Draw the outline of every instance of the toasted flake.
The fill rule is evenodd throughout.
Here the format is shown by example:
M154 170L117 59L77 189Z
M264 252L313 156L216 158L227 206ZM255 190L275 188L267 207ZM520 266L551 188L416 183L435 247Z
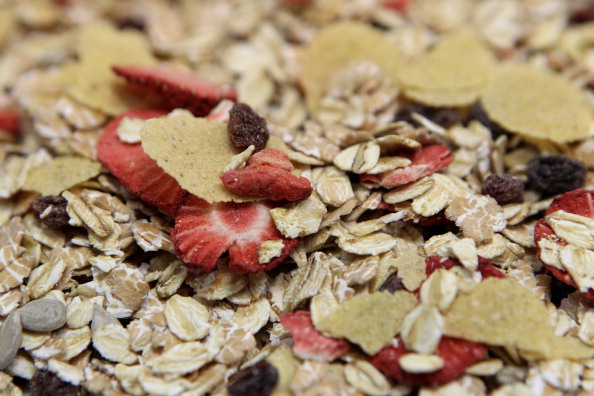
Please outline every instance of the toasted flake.
M120 122L116 130L117 135L120 140L127 143L138 143L141 141L140 134L140 130L143 125L145 120L137 118L124 117Z
M374 168L378 163L380 155L380 146L376 143L372 141L351 146L340 152L333 160L335 166L344 171L350 171L358 174L367 172Z
M271 313L271 305L267 298L262 298L246 306L238 308L232 320L238 327L246 330L253 334L255 334L268 323Z
M467 374L478 376L491 376L496 374L504 367L504 363L501 359L493 358L476 363L468 368L466 371Z
M594 220L588 217L566 212L562 210L558 210L546 216L545 219L554 231L556 235L571 244L580 247L587 249L594 249Z
M529 137L541 139L547 139L557 143L566 143L586 138L592 134L592 124L594 120L591 107L586 98L586 94L578 89L562 76L546 70L536 68L527 64L501 66L496 72L489 87L483 94L481 98L484 107L490 118L508 130ZM557 98L564 98L560 102Z
M408 353L401 356L398 360L400 367L405 371L412 373L429 373L437 371L444 367L444 363L441 357L434 355L423 354L415 353Z
M115 65L129 63L132 58L135 65L151 65L157 63L152 55L147 42L139 33L128 30L119 30L105 23L94 23L86 26L80 31L78 46L79 62L74 69L75 77L75 84L69 88L69 92L78 102L103 111L113 116L120 114L131 108L138 107L145 107L151 103L147 98L148 94L139 95L132 89L126 89L123 82L112 72L111 67ZM119 43L115 47L113 43Z
M0 292L4 293L22 284L25 277L29 276L31 270L35 263L33 257L27 253L26 249L19 246L8 245L0 248Z
M249 158L255 151L255 145L251 145L240 153L234 156L229 163L223 170L225 172L232 170L242 169L245 165L246 162Z
M550 322L547 307L530 290L510 280L495 278L488 278L479 283L470 292L461 294L452 304L448 312L444 315L445 321L444 334L451 336L495 346L504 346L510 349L517 350L525 359L560 358L566 357L590 356L594 355L594 349L587 346L577 339L555 336ZM467 315L470 311L474 315Z
M395 335L399 333L405 315L413 309L417 303L416 297L412 294L404 291L399 291L394 294L383 292L378 292L366 295L358 295L345 302L328 315L315 319L314 325L320 330L334 337L343 337L360 346L369 354L375 354L382 348L390 343Z
M32 271L27 284L28 291L31 298L35 299L39 298L52 289L60 279L66 268L66 263L60 256L54 256L54 259L36 268Z
M469 29L461 29L444 36L430 52L405 66L399 76L400 83L404 86L406 95L427 105L436 106L462 106L472 104L478 97L480 93L489 83L494 61L494 57L476 33Z
M285 206L272 209L270 213L276 226L286 238L293 238L302 237L313 234L319 230L323 218L326 214L327 210L324 204L318 200L313 198L298 201Z
M304 55L302 81L307 93L307 107L314 112L319 109L321 99L329 79L335 71L353 61L371 61L377 63L390 78L395 79L403 64L403 58L399 53L398 47L379 31L359 22L346 21L326 26L309 44Z
M313 172L313 186L323 203L337 208L354 197L354 192L348 175L343 171L333 166L327 166L329 167L315 168Z
M221 269L205 274L196 277L191 280L190 284L194 289L198 297L204 298L210 300L220 300L230 296L242 290L249 282L248 276L231 270L226 267L221 268Z
M434 177L426 177L414 182L403 186L399 186L387 192L383 195L383 200L387 203L393 204L406 201L417 197L429 190L433 186L434 182Z
M84 379L84 375L83 370L77 367L67 363L61 361L56 359L49 359L47 369L52 372L58 376L61 380L76 386L80 385Z
M81 157L57 157L48 163L36 169L29 173L22 189L36 191L46 196L51 195L58 195L65 190L75 185L88 180L98 175L101 167L100 163Z
M438 345L443 333L444 324L444 320L437 307L425 304L421 304L405 316L402 326L401 333L402 339L407 349L421 353L430 354L436 352Z
M389 234L382 232L375 232L361 237L357 237L353 235L338 238L337 243L340 248L350 253L353 253L361 255L375 255L387 252L397 245L397 240Z
M457 278L455 274L449 271L442 269L437 269L422 284L420 292L421 301L425 304L437 306L442 312L448 308L457 296L458 291Z
M199 369L210 360L208 354L207 350L203 343L199 342L188 342L174 346L166 352L151 359L146 362L147 366L150 367L155 374L185 374Z
M208 309L195 299L188 297L184 297L175 295L168 299L165 305L165 315L169 329L177 336L181 339L187 341L194 341L203 338L208 332L211 326L208 322L210 315Z
M169 233L166 232L155 224L147 221L148 220L140 220L133 223L132 230L134 238L139 246L145 251L154 251L163 250L173 252L173 246L171 242Z

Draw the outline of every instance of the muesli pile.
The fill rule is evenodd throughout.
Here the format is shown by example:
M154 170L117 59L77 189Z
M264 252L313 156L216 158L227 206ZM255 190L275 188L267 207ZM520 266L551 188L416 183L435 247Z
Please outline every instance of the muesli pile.
M594 395L594 5L586 0L0 0L0 395L338 395L343 396L532 395Z

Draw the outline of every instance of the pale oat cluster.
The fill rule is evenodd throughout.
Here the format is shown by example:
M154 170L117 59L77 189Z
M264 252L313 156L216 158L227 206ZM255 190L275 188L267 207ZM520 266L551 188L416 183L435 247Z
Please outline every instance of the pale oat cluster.
M280 373L272 395L407 395L416 390L385 377L367 358L389 344L397 333L410 352L398 361L407 373L433 373L445 364L435 351L443 334L451 334L462 296L480 294L479 255L503 271L508 281L526 288L542 307L543 316L537 318L553 329L550 337L579 339L586 348L594 348L594 304L576 291L555 305L551 300L552 277L536 259L533 229L552 199L527 190L524 202L501 205L480 190L487 175L511 172L525 182L527 164L535 155L562 154L584 161L590 168L584 188L594 189L594 138L563 144L511 134L495 135L479 121L442 126L421 111L412 113L412 120L395 122L394 115L408 104L399 87L377 63L357 59L337 71L320 93L319 107L312 113L300 89L303 50L325 26L344 19L380 26L404 59L419 59L448 31L471 25L499 58L557 70L581 89L594 81L594 25L568 25L569 15L590 3L579 0L364 0L256 1L226 0L178 1L148 0L104 1L0 0L0 105L17 105L25 110L20 138L0 132L0 395L21 396L37 370L46 369L65 382L103 395L225 395L236 373L266 358ZM176 256L170 237L173 220L129 193L108 171L63 191L70 230L51 229L39 217L30 208L38 193L24 189L28 175L60 155L76 156L97 161L97 139L112 114L84 103L69 91L62 68L69 68L83 49L76 46L78 34L85 26L108 21L118 26L139 26L153 53L161 59L189 67L194 73L218 84L232 84L241 100L267 119L271 134L283 140L298 171L312 182L312 197L270 211L275 224L285 237L303 239L286 263L270 273L247 275L228 270L223 258L214 272L202 273L185 267ZM594 395L594 351L572 356L567 353L527 348L530 334L518 335L516 346L499 333L502 342L492 344L488 358L468 368L462 378L440 387L420 387L419 396ZM551 226L568 244L564 247L543 238L539 243L547 263L570 273L582 292L594 287L594 220L559 210L546 217ZM315 327L329 336L345 338L356 346L334 363L293 353L291 335L280 323L280 316L297 310L309 310ZM406 168L412 161L397 153L443 143L452 149L453 161L445 170L389 189L357 178ZM425 257L457 258L462 266L425 275ZM257 253L262 264L281 253L282 240L266 242ZM418 223L440 213L458 229L426 229ZM403 284L394 295L377 291L395 273ZM118 133L131 142L138 141L139 126L130 121ZM251 154L250 149L233 160L231 168L239 168ZM387 2L407 7L406 13L389 8ZM528 332L529 327L516 326L508 331Z

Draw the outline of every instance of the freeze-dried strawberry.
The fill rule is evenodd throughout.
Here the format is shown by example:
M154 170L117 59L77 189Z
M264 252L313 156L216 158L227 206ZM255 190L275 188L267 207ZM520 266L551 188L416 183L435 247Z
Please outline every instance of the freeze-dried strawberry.
M297 312L285 314L281 318L281 323L283 327L290 331L294 341L293 350L296 356L304 360L310 359L325 362L331 362L337 358L347 353L349 349L349 345L346 340L327 337L318 331L314 326L311 319L310 313L305 311L295 311Z
M560 196L555 198L546 211L546 214L550 214L560 210L594 219L594 190L577 189L572 191L565 193ZM563 246L567 245L566 241L558 237L545 219L540 219L535 226L534 233L534 239L536 246L536 253L538 258L543 264L553 275L556 278L562 282L576 288L578 287L571 275L567 272L552 266L545 262L541 256L541 250L538 243L542 238L547 238ZM594 299L594 290L590 289L586 293L582 293L586 298Z
M127 117L132 118L148 119L163 116L167 112L157 109L135 109L127 112L112 120L105 128L97 146L99 159L126 188L146 202L157 207L170 215L175 215L177 208L187 193L172 176L165 173L144 151L140 143L129 144L120 140L116 132L121 120Z
M286 239L276 227L270 214L271 203L262 201L241 203L225 202L210 204L194 195L188 195L178 210L175 221L175 226L171 232L171 238L178 255L186 265L206 271L214 270L217 261L225 251L229 252L229 268L246 273L256 273L272 269L282 262L299 244L299 239ZM269 240L282 240L284 247L278 256L263 264L258 262L258 250L262 243Z
M264 149L269 139L269 133L265 119L261 117L248 105L244 103L236 103L229 112L229 116L228 131L230 139L234 147L243 150L247 149L251 145L255 145L255 151L259 152Z
M112 67L114 72L126 78L129 82L145 86L162 95L172 108L184 108L190 110L195 116L205 116L221 101L225 99L236 101L236 92L231 88L218 86L202 79L197 76L186 71L164 66L129 66L117 65Z
M18 134L20 130L20 120L22 113L18 110L12 109L8 109L0 108L0 130L13 134Z
M400 367L399 358L404 355L411 352L405 348L402 342L398 342L398 346L393 346L385 347L372 358L371 362L375 367L387 376L392 378L401 383L420 386L439 386L452 381L460 377L468 367L485 357L488 351L486 345L461 339L443 336L440 341L437 348L437 355L441 357L444 363L443 368L434 372L428 373L410 373L405 371Z
M407 157L411 160L411 164L406 167L397 169L377 175L365 174L361 175L361 180L376 183L388 187L393 187L410 183L436 172L450 164L452 159L452 154L447 146L437 144L423 147L415 152L411 155L406 153L401 155Z
M427 277L430 275L436 270L442 268L448 270L455 266L461 266L461 263L457 259L451 258L444 258L437 256L430 256L425 259ZM505 274L491 264L488 260L480 256L478 258L478 264L477 271L481 273L483 279L490 277L505 278Z
M387 0L382 3L382 7L393 10L403 13L407 11L409 7L410 0Z
M231 192L242 195L251 195L265 197L276 201L281 200L296 201L308 198L312 194L313 188L309 180L303 177L298 177L290 172L293 168L291 163L286 154L279 150L273 149L267 149L254 154L247 162L245 168L238 170L230 170L221 175L221 179L226 188Z

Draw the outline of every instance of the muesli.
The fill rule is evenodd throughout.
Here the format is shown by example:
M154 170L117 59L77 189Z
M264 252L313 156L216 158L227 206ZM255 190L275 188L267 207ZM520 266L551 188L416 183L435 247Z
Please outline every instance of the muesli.
M586 0L102 0L0 0L0 395L320 395L423 396L590 395L594 390L594 6Z

